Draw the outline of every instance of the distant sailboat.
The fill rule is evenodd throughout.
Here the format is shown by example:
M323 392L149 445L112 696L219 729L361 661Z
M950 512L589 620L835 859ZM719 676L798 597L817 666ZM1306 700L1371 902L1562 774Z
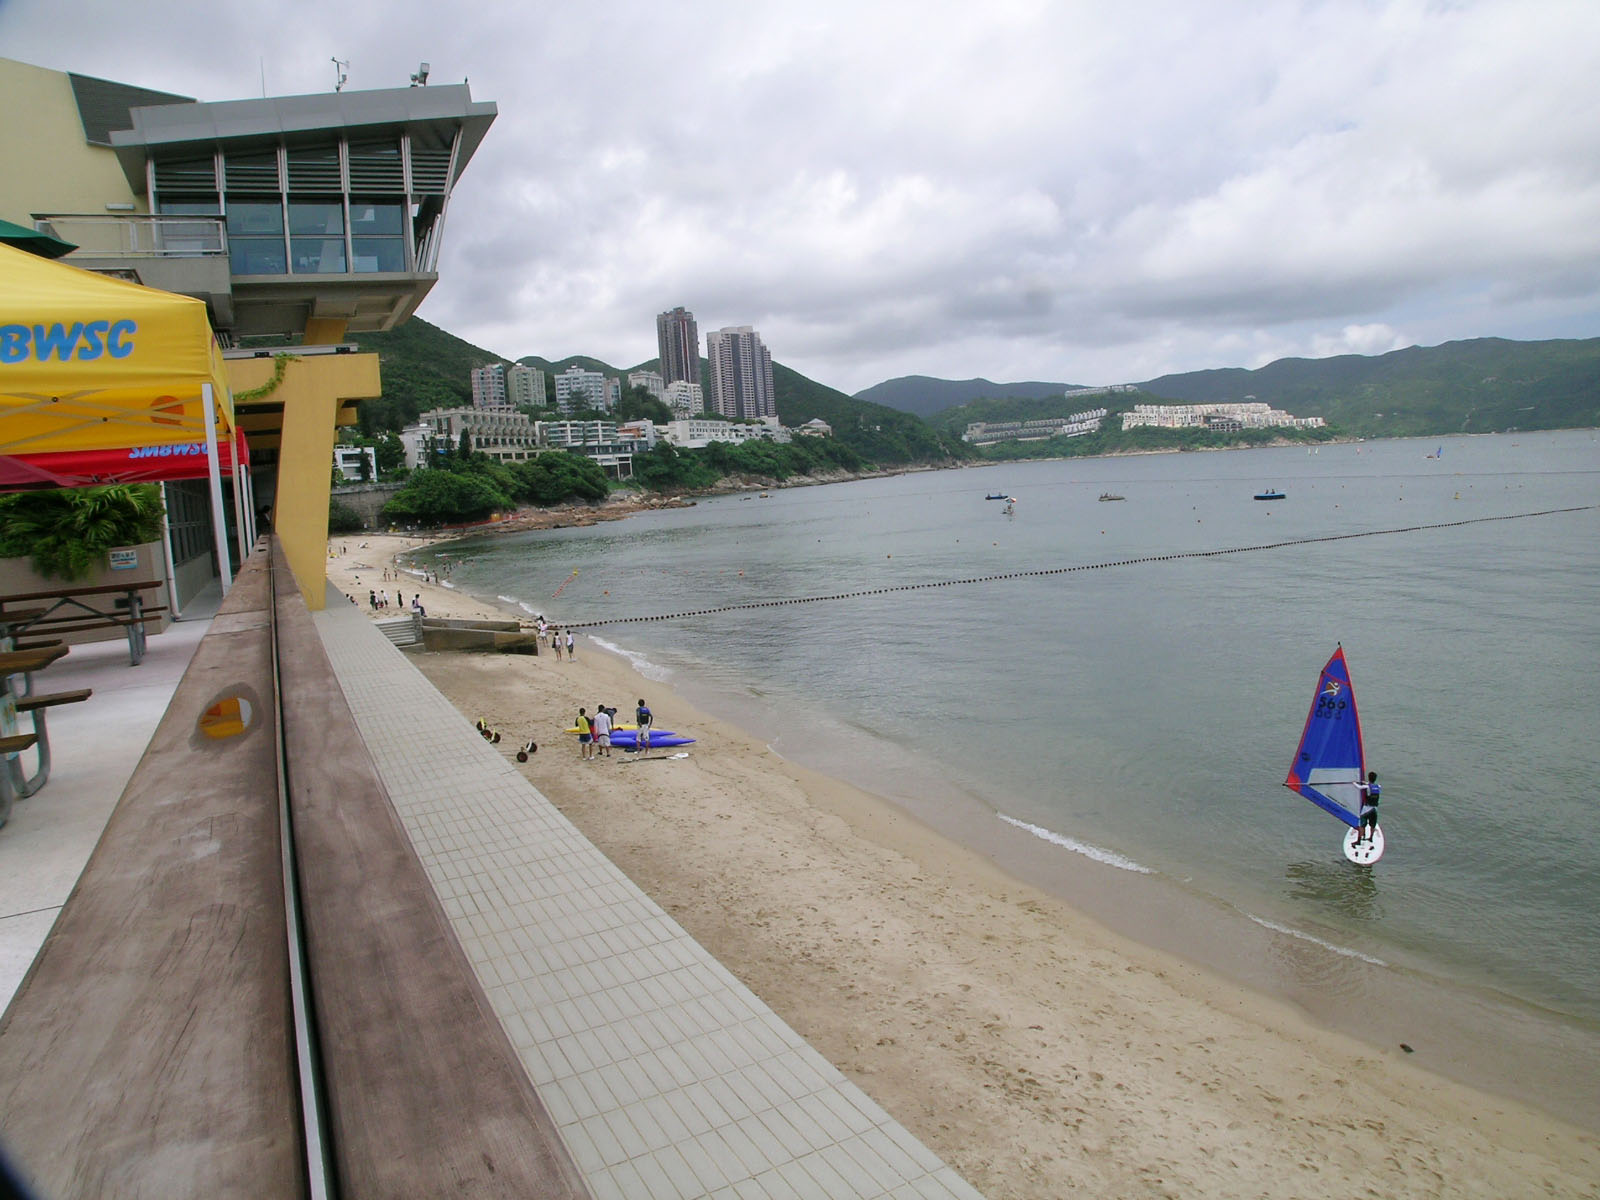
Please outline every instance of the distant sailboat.
M1343 851L1349 860L1366 865L1377 861L1385 851L1382 830L1375 826L1369 839L1360 839L1361 785L1367 774L1361 730L1352 683L1342 646L1335 651L1322 670L1302 735L1284 784L1348 826Z

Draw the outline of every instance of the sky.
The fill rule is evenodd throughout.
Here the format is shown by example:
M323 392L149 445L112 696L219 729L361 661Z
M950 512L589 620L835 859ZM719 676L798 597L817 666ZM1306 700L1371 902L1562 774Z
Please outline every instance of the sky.
M269 8L179 0L0 0L0 56L214 101L332 90L343 59L350 89L403 87L426 59L432 84L466 82L500 113L452 196L438 281L419 316L503 357L584 355L626 368L656 356L655 314L682 304L706 331L753 325L777 361L849 394L901 375L1097 385L1215 367L1257 367L1280 357L1370 353L1480 336L1533 339L1600 336L1600 4L1592 0L1248 2L1173 0L808 1L504 3L499 0L279 0Z

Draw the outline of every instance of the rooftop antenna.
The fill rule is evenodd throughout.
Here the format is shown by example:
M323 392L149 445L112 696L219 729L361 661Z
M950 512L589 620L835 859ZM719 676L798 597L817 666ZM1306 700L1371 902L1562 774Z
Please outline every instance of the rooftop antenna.
M348 60L339 60L336 56L331 59L336 68L336 93L341 91L348 78L347 69L350 64Z
M420 63L418 72L410 76L411 87L426 86L430 69L430 64L425 61Z

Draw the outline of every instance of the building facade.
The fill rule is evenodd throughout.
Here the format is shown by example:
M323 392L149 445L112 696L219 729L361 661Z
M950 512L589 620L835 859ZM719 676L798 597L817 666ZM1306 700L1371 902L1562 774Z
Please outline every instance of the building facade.
M661 401L665 401L665 382L660 372L644 370L629 373L627 377L627 383L630 388L641 387L648 391L653 398Z
M666 384L682 381L697 385L701 383L698 327L693 314L680 306L657 316L658 345L661 375Z
M490 364L471 370L471 380L473 407L481 409L506 407L508 403L506 368L503 364Z
M777 415L771 356L758 334L749 326L724 328L707 334L707 355L712 377L711 409L734 420L756 420Z
M700 384L683 381L675 381L666 385L663 400L673 412L674 417L682 419L692 417L704 411L705 407L703 390Z
M435 451L458 445L463 431L468 433L472 449L503 462L527 461L538 453L540 442L538 425L524 413L508 407L496 409L473 406L431 410L420 417Z
M546 407L548 402L544 371L538 368L518 363L507 368L506 381L508 400L513 407Z
M581 409L594 409L605 411L609 408L607 382L603 374L574 365L555 377L557 407L563 414L569 414Z
M338 427L355 425L357 401L382 394L377 356L343 345L347 333L390 330L410 316L437 280L437 264L449 196L497 114L493 103L474 102L465 84L207 102L0 58L0 108L29 116L0 130L0 216L77 246L62 262L202 300L225 359L239 426L248 436L255 507L269 515L309 608L323 608L331 461ZM182 511L187 483L168 483L168 509ZM240 343L256 334L275 339L275 349L248 349ZM179 593L188 563L171 563ZM207 558L196 567L215 573Z

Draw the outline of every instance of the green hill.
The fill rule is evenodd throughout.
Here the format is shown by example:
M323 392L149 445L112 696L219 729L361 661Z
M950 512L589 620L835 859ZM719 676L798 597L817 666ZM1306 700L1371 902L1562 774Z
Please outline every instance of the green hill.
M1344 432L1365 436L1395 436L1600 426L1600 338L1525 342L1489 338L1452 342L1434 347L1413 347L1374 357L1350 355L1324 359L1283 359L1255 370L1225 369L1164 376L1138 385L1144 390L1185 403L1238 401L1250 397L1301 416L1321 416Z
M378 399L365 401L357 407L362 431L369 436L381 430L396 431L415 421L420 413L438 407L451 407L471 403L471 370L484 365L509 360L467 342L419 318L413 318L390 332L354 334L350 339L364 351L379 353L383 395Z
M955 381L915 375L888 380L856 393L853 399L875 403L913 414L928 420L949 409L984 399L1016 398L1026 400L1039 400L1058 395L1078 385L1038 382L997 383L981 378Z

